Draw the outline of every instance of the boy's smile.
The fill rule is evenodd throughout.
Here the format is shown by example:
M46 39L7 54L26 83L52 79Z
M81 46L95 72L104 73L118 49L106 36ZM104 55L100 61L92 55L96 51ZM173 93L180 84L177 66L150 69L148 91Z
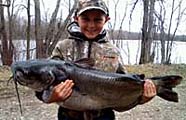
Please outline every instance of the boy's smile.
M80 15L76 17L75 18L76 22L78 22L78 24L80 27L81 32L89 39L93 39L99 35L99 34L102 30L104 25L109 19L109 17L104 14L101 10L88 10L84 12Z

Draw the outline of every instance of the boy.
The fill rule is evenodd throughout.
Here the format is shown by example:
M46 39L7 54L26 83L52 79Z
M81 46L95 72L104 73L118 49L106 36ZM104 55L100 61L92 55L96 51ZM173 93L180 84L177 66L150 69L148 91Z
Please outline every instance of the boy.
M109 19L109 12L107 7L103 0L79 0L79 2L76 13L74 18L75 22L71 23L68 27L68 31L70 35L69 39L66 39L58 43L53 51L52 58L56 59L60 59L74 61L84 58L89 58L94 59L95 62L93 67L100 70L112 72L125 73L124 65L121 58L120 54L116 47L109 43L109 42L106 38L106 32L103 28L105 24ZM65 101L71 95L73 84L74 86L73 80L66 80L65 82L58 85L53 88L52 94L49 101L44 101L48 103L54 102ZM84 113L79 111L70 110L65 108L59 107L58 114L58 120L84 120L86 117ZM90 115L92 116L93 120L114 120L115 118L114 112L110 109L102 109L104 110L89 111ZM141 101L138 102L143 103L148 101L156 95L156 90L154 84L149 80L145 80L144 93ZM36 96L42 100L42 93L36 93Z

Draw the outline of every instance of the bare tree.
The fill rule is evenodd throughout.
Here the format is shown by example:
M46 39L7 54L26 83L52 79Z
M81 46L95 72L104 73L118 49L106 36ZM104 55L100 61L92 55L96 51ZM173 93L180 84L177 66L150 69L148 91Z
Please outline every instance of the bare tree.
M6 4L3 4L1 1L0 6L5 7L10 7L10 3Z
M153 39L153 33L154 19L153 14L154 16L154 8L155 0L143 0L144 13L143 18L142 34L141 49L140 63L139 61L140 64L151 62L153 62L151 57L151 46Z
M51 54L53 50L60 38L66 38L67 36L67 34L65 34L66 28L68 24L69 23L72 16L77 6L78 0L74 0L74 4L70 11L68 15L62 24L57 27L59 27L57 32L54 36L52 42L49 47L48 50L48 54L50 55Z
M123 44L121 39L120 41L120 36L122 32L122 28L124 21L126 17L126 15L128 4L126 4L125 9L125 11L121 20L120 27L119 25L119 30L118 34L116 38L117 40L115 44L117 45L115 46L122 48ZM116 23L116 22L115 21L115 23Z
M132 16L136 6L139 0L135 0L135 2L134 2L130 13L129 26L129 30L130 32L130 28L132 20Z
M159 13L157 12L155 12L155 15L158 20L158 29L160 32L159 38L158 39L160 40L161 44L161 63L164 63L165 61L165 43L166 39L165 38L166 35L165 30L165 26L164 28L165 22L166 10L164 4L164 2L163 1L159 1L159 7L160 5Z
M44 39L42 39L41 33L40 29L41 30L40 6L40 2L37 0L35 0L35 27L36 45L36 56L37 58L46 57L50 56L55 46L61 37L63 37L67 24L68 24L77 5L77 0L74 1L74 5L70 11L67 17L63 22L59 21L57 21L57 16L59 9L61 0L57 0L56 6L54 12L52 14L49 24L47 28L46 34ZM56 27L57 25L57 29Z
M152 41L153 43L153 38L155 30L154 27L155 27L154 22L154 18L155 0L143 0L143 18L142 33L141 40L142 38L141 43L141 50L140 59L139 63L141 64L146 63L153 62L154 57L154 49L152 49L153 51L151 51L151 47ZM132 20L132 15L136 6L139 1L140 0L135 0L135 2L134 3L130 14L129 27L130 29L130 25Z
M31 26L30 13L30 0L28 0L27 3L27 20L28 20L26 32L27 40L27 53L26 58L27 60L30 59L30 36Z
M10 1L6 1L9 3L5 6L6 5L2 5L2 0L0 0L0 39L2 39L2 44L1 42L0 50L2 62L3 65L11 65L13 58L13 48L12 39L8 39L7 32L5 24L4 10L4 6L6 7L10 7Z
M13 42L12 41L13 33L13 29L11 29L15 27L13 25L13 21L14 13L13 15L14 10L14 6L15 0L12 0L12 4L11 7L12 5L11 10L9 6L7 9L8 17L8 37L9 41ZM7 4L11 4L11 1L9 0L7 0Z
M175 7L175 0L172 0L172 4L171 15L169 23L169 25L167 39L166 55L165 58L166 56L165 60L165 64L170 64L171 61L170 60L171 55L172 51L173 43L177 30L180 24L182 18L185 13L186 9L186 8L182 9L181 8L183 0L180 0L178 4L179 5ZM173 34L171 34L171 30L173 22L172 24L173 15L176 13L174 12L178 9L177 17L176 26L173 32Z
M47 29L45 41L46 41L46 46L49 46L46 48L47 50L46 49L47 53L45 54L48 54L49 50L48 51L51 41L52 43L53 36L54 38L55 31L56 19L60 5L61 0L57 0L56 7L54 11L50 20L50 22L48 26L48 29Z
M117 16L117 9L119 2L119 0L114 1L116 0L112 0L114 4L114 22L111 29L109 30L111 30L110 35L110 36L113 41L114 37L114 31L116 26ZM113 42L114 44L114 41Z
M34 0L35 6L35 32L36 46L36 58L42 58L46 57L45 46L44 42L42 38L41 31L41 20L40 5L40 1L38 0Z
M166 12L167 10L164 6L164 1L160 1L159 3L160 9L159 14L157 11L155 14L158 19L158 28L160 32L160 36L159 38L161 42L161 63L166 64L170 64L170 59L172 51L174 39L178 28L181 22L183 16L184 16L186 9L186 8L183 8L182 10L183 0L178 1L178 5L176 7L175 2L177 1L173 0L172 0L171 7L170 15L168 28L167 35L165 31L165 26L166 22L165 20L166 16ZM177 16L177 18L175 20L176 24L175 28L173 28L173 16ZM171 33L171 30L173 30L173 33Z

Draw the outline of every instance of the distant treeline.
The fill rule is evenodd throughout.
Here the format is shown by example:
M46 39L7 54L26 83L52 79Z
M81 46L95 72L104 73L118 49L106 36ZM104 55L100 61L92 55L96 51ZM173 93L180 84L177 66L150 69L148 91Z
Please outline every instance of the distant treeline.
M114 39L119 39L122 40L120 39L125 40L140 40L141 38L141 33L139 32L131 32L119 30L114 30L116 31L108 31L111 38ZM186 35L176 35L174 39L174 41L182 41L186 42ZM160 34L159 33L155 33L153 39L156 40L160 40Z
M108 30L109 35L111 38L112 39L132 40L140 40L141 38L141 33L139 32L131 32L120 30ZM12 31L15 31L12 34L13 39L26 39L26 33L27 23L25 19L23 18L19 18L21 19L15 19L12 24L13 24L14 28L13 26ZM41 36L45 36L47 28L47 27L49 23L47 23L43 21L41 21ZM177 41L186 41L186 35L176 35L174 40ZM34 34L35 30L34 29L34 22L32 19L31 26L30 37L31 39L35 39ZM159 40L159 36L161 36L157 33L155 34L154 35L154 40ZM56 27L57 30L59 25L59 24L57 24ZM8 25L8 23L5 24Z

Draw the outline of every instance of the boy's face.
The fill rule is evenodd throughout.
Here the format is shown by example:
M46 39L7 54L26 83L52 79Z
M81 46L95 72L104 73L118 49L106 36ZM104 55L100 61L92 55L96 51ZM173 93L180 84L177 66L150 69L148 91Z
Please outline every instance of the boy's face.
M86 11L84 12L80 15L76 17L75 16L75 21L79 23L78 24L80 27L81 32L89 39L94 39L102 30L104 25L109 19L109 17L105 15L102 11L98 10L88 10L90 11Z

